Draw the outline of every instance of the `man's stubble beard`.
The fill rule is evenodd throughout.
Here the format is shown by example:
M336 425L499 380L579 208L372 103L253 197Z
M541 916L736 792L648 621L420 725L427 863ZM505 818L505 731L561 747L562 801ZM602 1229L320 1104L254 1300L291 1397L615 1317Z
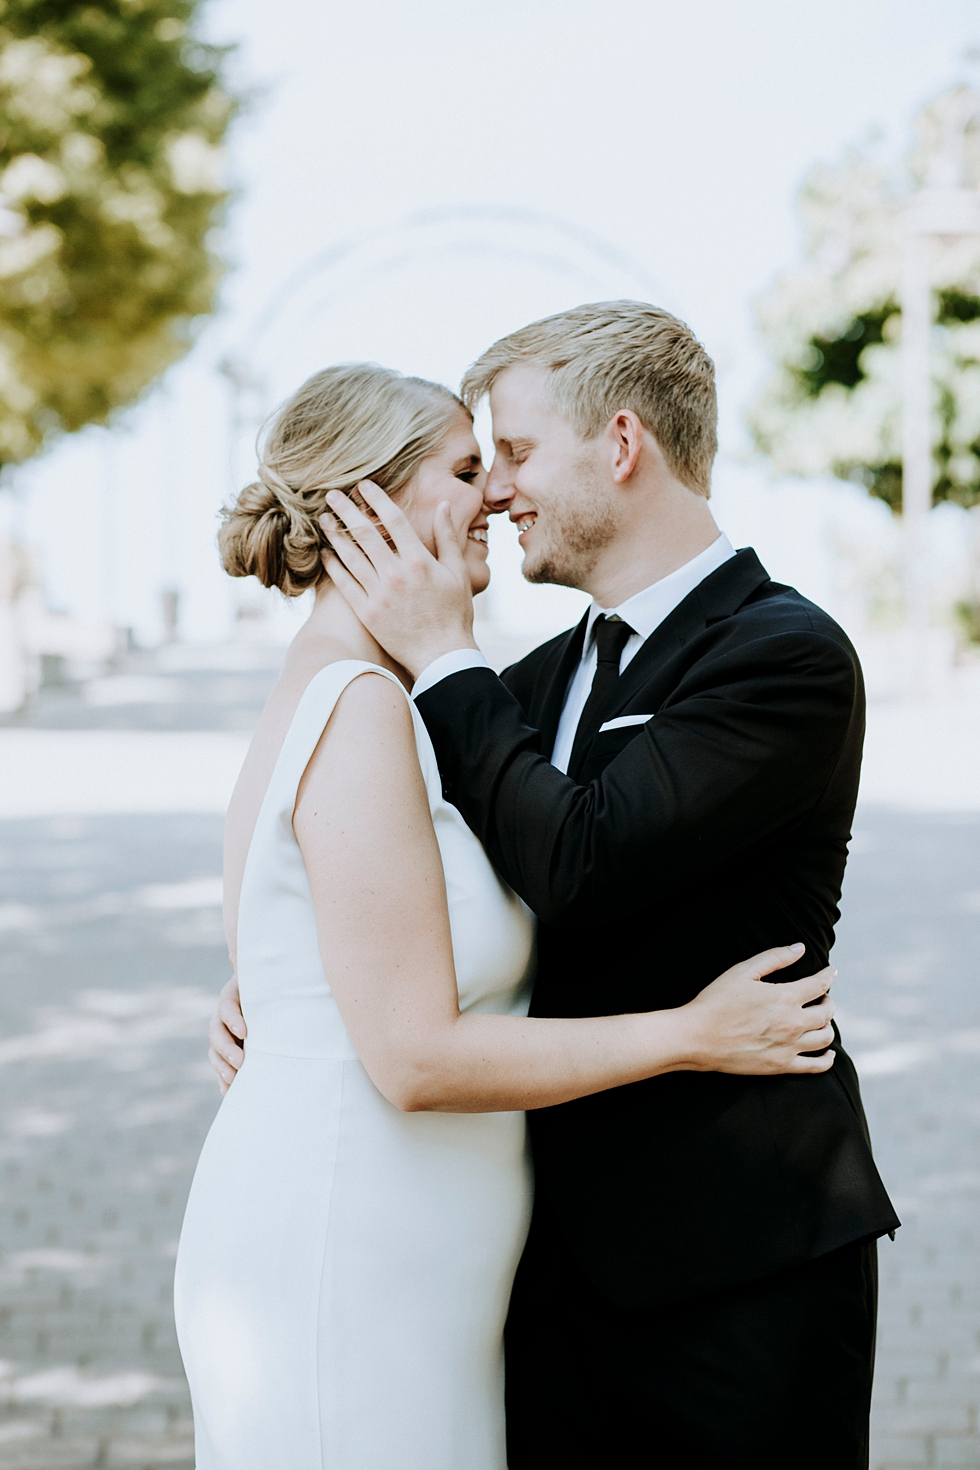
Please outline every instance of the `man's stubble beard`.
M616 535L617 526L612 507L605 498L605 488L594 475L583 474L574 496L549 509L547 542L535 553L525 555L522 571L525 580L533 584L549 584L581 589L595 567L601 553Z

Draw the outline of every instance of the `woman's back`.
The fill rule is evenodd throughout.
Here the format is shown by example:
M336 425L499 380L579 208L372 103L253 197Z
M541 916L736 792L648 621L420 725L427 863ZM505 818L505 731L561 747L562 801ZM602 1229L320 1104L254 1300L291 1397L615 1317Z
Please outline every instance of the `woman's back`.
M401 1113L381 1096L358 1059L330 987L330 936L320 931L292 818L304 774L339 698L362 675L379 675L398 689L411 713L421 774L444 868L461 1008L516 1013L526 1006L532 929L525 908L497 880L480 846L443 795L429 740L394 674L349 658L323 667L291 705L288 679L259 732L230 812L228 842L229 913L237 906L237 966L248 1035L245 1063L209 1134L192 1190L179 1254L176 1290L178 1327L195 1405L199 1470L340 1465L352 1470L501 1470L504 1465L500 1343L509 1290L526 1229L529 1195L522 1114ZM343 904L364 903L366 894L338 894Z
M349 658L349 650L334 637L311 635L309 628L304 628L287 650L280 675L258 722L228 807L224 831L224 926L232 966L237 964L237 929L240 897L246 862L259 813L299 704L314 677L329 665Z

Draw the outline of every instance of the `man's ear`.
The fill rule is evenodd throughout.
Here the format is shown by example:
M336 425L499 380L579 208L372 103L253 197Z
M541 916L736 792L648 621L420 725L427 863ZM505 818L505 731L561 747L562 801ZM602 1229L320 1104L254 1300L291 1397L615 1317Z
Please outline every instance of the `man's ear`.
M613 481L618 484L624 484L634 472L638 463L644 439L644 427L636 413L631 410L624 409L617 412L610 421L607 432L610 438L613 455Z

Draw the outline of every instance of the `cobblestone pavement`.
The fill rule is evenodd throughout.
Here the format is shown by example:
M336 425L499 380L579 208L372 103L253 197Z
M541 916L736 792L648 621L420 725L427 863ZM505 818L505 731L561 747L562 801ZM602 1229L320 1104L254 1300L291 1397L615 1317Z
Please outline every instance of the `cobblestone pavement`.
M219 1100L205 1061L205 1021L228 968L219 923L220 818L188 815L0 821L0 1470L192 1465L191 1426L169 1304L175 1243L194 1160ZM882 1292L873 1467L980 1466L980 1282L978 1278L980 1101L976 1084L980 1054L980 818L896 814L868 808L859 819L836 958L843 1033L859 1063L880 1166L905 1223L895 1243L881 1242Z
M228 972L218 911L221 819L214 816L92 818L0 823L0 925L5 930L0 971L0 1359L0 1467L39 1470L57 1467L192 1465L191 1428L170 1306L173 1257L192 1167L219 1098L205 1059L204 1033L215 994Z
M904 1223L895 1240L880 1242L881 1293L872 1457L873 1470L926 1466L980 1467L980 981L980 816L935 817L864 810L858 818L836 951L842 1036L858 1062L878 1163Z

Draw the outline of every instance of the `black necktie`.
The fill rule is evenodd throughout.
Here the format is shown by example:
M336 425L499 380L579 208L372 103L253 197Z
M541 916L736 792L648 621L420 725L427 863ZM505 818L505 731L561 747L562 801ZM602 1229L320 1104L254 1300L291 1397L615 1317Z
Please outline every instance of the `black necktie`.
M590 694L579 721L568 766L568 774L575 778L585 753L602 723L605 712L614 694L619 677L620 663L623 650L634 630L620 618L601 615L595 620L594 631L597 655L597 665Z

